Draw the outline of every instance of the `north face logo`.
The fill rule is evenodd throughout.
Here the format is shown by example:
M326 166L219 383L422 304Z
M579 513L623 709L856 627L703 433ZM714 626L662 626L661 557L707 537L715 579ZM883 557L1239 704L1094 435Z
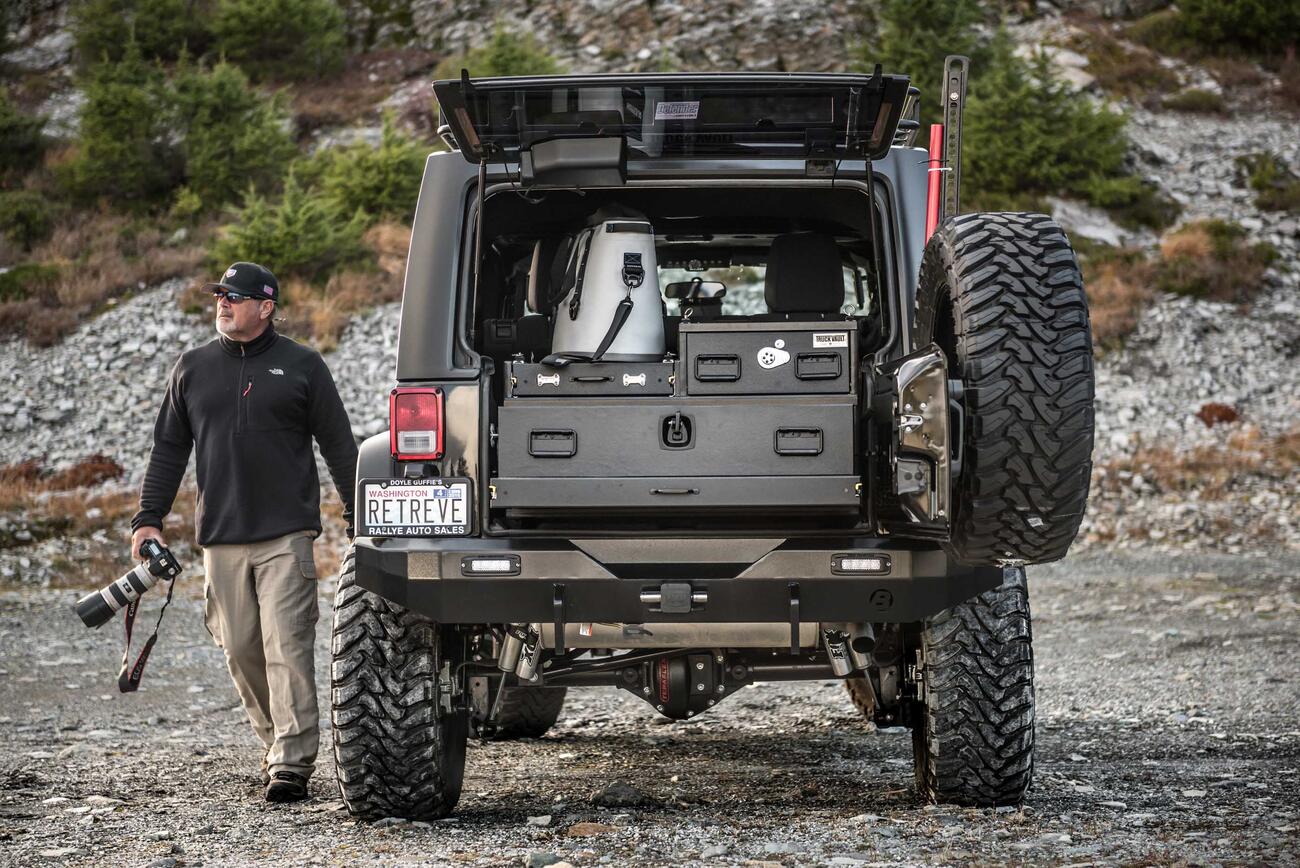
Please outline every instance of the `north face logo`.
M269 373L280 376L284 375L283 369L279 368L270 368Z

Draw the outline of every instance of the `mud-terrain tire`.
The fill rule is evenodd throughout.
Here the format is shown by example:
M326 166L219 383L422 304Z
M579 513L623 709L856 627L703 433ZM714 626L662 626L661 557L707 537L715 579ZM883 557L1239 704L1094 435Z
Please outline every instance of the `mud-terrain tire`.
M962 563L980 565L1045 563L1063 558L1079 529L1088 495L1094 428L1094 369L1087 303L1078 262L1063 230L1048 216L1025 213L974 213L948 220L933 234L925 250L919 280L916 316L917 345L938 344L948 356L950 376L963 381L965 426L963 473L954 482L949 554Z
M355 556L351 547L345 556L335 601L332 641L331 688L334 757L342 800L351 813L364 818L401 817L416 819L440 818L450 813L459 799L463 780L467 733L467 715L462 711L448 713L440 707L437 678L447 647L436 624L355 584Z
M1035 710L1031 624L1024 568L1007 567L1002 585L927 619L920 634L921 698L915 702L913 736L915 770L919 795L930 801L982 807L1020 805L1032 780Z
M501 698L495 729L486 740L499 741L541 737L555 724L562 711L567 689L563 687L541 688L517 687L502 687L506 694Z
M844 680L845 686L854 705L867 721L873 721L875 713L875 697L873 688L866 676L852 676Z

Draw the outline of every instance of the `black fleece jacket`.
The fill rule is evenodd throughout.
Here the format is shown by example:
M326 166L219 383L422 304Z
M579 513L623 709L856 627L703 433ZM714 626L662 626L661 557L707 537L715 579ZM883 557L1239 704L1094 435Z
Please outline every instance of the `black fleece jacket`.
M320 485L311 440L316 439L345 507L345 518L351 523L357 450L347 414L322 356L269 328L258 337L244 344L221 337L182 354L172 371L154 429L154 441L132 530L145 526L162 527L184 474L192 445L195 449L198 493L196 515L197 539L200 546L255 543L303 530L321 531L319 508Z

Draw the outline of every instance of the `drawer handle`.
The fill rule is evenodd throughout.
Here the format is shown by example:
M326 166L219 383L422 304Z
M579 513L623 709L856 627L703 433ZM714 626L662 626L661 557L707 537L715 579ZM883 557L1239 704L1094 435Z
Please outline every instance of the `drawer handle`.
M699 489L695 488L651 488L650 493L654 495L671 495L675 496L684 495L699 495Z
M538 429L530 432L529 441L529 455L538 458L566 458L573 457L576 453L576 432L568 429Z

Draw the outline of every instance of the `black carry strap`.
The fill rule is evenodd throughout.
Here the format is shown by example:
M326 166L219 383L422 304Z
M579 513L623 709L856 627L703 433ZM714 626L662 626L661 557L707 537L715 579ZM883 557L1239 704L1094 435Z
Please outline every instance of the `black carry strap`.
M633 307L632 290L641 286L645 275L641 253L625 253L621 275L626 288L626 295L617 305L609 327L595 351L590 357L582 353L562 353L549 355L540 362L551 367L564 367L575 361L599 362L615 340L629 317ZM579 286L575 290L575 297L570 306L571 315L575 310Z
M157 640L161 623L166 610L172 599L175 587L175 579L169 579L169 589L155 625L154 631L145 644L134 664L128 668L133 626L142 597L138 597L128 605L124 621L126 642L121 669L118 679L119 692L124 693L135 692L139 687L147 660Z
M587 262L594 230L586 229L578 237L571 255L569 267L566 271L566 286L572 274L573 284L572 295L568 308L569 320L576 320L581 306L581 299Z

